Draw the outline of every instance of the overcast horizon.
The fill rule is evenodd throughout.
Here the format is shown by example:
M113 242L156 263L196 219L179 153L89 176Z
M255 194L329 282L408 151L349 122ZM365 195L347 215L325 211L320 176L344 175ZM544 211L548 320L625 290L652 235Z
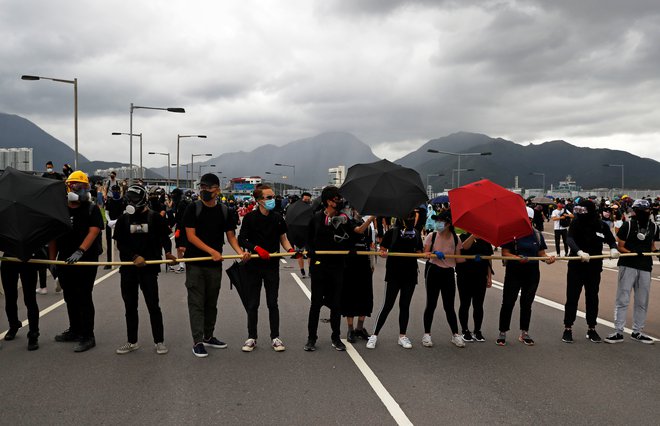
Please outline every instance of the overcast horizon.
M80 153L93 160L128 162L128 136L111 136L111 132L129 132L129 105L186 108L186 115L135 109L132 131L144 134L145 151L176 152L177 134L206 134L209 138L181 141L181 155L248 151L265 144L280 145L328 131L348 131L369 145L378 157L397 159L430 140L460 131L476 132L525 144L561 139L578 146L619 149L656 160L660 159L659 131L656 124L660 103L660 36L660 4L652 1L499 1L465 2L436 0L294 1L189 2L123 1L97 2L28 0L20 2L1 1L0 112L22 116L73 147L73 90L70 84L20 80L22 74L78 80ZM144 167L161 167L163 159L145 155Z

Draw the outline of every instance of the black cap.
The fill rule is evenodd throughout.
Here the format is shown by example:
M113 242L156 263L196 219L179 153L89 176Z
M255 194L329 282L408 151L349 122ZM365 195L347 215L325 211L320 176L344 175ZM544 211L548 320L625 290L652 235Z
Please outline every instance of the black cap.
M451 211L449 210L445 210L436 215L432 215L432 220L439 221L443 221L447 222L451 224L452 222Z
M202 176L200 180L200 185L212 186L216 185L217 186L221 185L220 184L219 178L215 174L211 173L207 173Z

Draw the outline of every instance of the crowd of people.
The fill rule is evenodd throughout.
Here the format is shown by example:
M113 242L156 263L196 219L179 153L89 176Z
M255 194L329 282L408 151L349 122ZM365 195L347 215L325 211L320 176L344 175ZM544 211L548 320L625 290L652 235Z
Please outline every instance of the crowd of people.
M330 309L331 346L340 351L346 350L341 331L342 317L346 318L348 343L364 340L367 349L376 349L379 335L398 297L399 311L399 345L407 350L414 346L408 335L411 302L420 277L417 259L426 259L423 274L426 295L421 346L433 347L432 326L439 297L447 320L450 342L461 349L469 343L487 341L482 328L486 290L492 285L493 262L484 258L499 250L510 259L506 263L496 345L506 346L514 307L520 294L519 342L528 346L536 343L530 333L532 305L541 279L538 256L551 265L561 253L575 258L568 261L563 342L573 343L572 329L583 287L585 293L587 337L591 342L621 343L631 294L634 288L632 339L649 345L655 341L643 333L648 306L653 257L660 234L657 223L659 200L625 198L613 200L586 198L555 200L545 205L529 201L526 211L534 232L496 248L478 236L454 227L450 203L420 206L401 218L362 216L344 200L339 187L325 186L308 224L305 238L291 237L285 219L287 209L295 203L313 204L311 193L289 198L278 196L268 184L257 185L249 201L235 203L222 197L219 179L214 173L201 176L198 193L176 189L168 194L163 188L121 184L113 171L106 181L93 185L85 173L66 169L59 175L49 161L43 177L64 180L72 230L53 241L33 257L64 261L49 268L66 300L69 327L55 337L55 341L75 343L73 350L80 353L95 347L93 288L98 266L74 265L81 261L97 262L103 251L101 237L105 230L107 262L111 262L114 243L123 264L120 268L120 287L125 309L127 340L115 350L118 355L138 350L138 299L141 290L148 310L155 353L167 354L158 285L160 265L148 262L167 259L169 271L184 274L193 353L197 357L208 357L207 348L225 349L228 345L215 336L224 247L227 243L240 258L246 284L247 337L241 351L252 352L258 345L257 323L262 287L265 291L270 328L269 345L276 353L286 350L279 328L279 262L272 254L282 249L299 262L301 278L310 278L311 300L308 316L308 337L303 349L311 353L317 349L320 312L324 305ZM13 340L22 325L18 318L18 281L20 276L28 318L28 350L38 350L39 316L36 294L45 294L46 268L37 264L2 261L1 270L9 327L4 340ZM603 248L606 244L610 258L618 259L619 271L615 307L615 332L602 339L596 331ZM385 258L385 296L375 317L373 335L365 327L366 318L373 315L375 255ZM553 221L556 255L548 253L542 230L546 221ZM356 252L374 250L374 256L360 256ZM349 255L332 255L325 251L344 251ZM457 291L459 299L458 315L454 307ZM410 252L417 256L399 256ZM472 309L472 327L468 326Z

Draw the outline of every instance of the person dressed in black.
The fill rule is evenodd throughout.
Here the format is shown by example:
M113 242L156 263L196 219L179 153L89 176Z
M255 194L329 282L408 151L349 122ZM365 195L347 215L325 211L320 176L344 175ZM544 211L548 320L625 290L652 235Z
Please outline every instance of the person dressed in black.
M62 175L59 173L54 171L54 167L52 161L48 161L46 164L46 172L42 173L42 177L62 181L63 179Z
M187 241L185 227L183 223L183 220L186 208L192 203L192 191L188 190L184 193L181 189L175 188L172 193L174 216L174 224L175 230L174 234L175 238L175 245L177 252L177 256L179 259L183 258L186 249ZM168 266L169 270L176 273L181 273L185 272L185 262L180 262L179 266L172 265Z
M120 216L116 223L114 238L117 242L121 261L132 261L135 266L121 265L120 270L121 281L120 285L126 313L127 335L128 341L116 350L116 354L125 354L139 349L138 338L138 304L139 290L141 290L149 313L153 338L157 354L166 354L168 350L164 343L164 330L162 313L159 304L158 281L159 265L155 264L147 265L146 260L161 260L161 250L165 251L166 258L170 260L176 260L175 256L171 254L172 246L169 236L169 229L164 218L147 207L147 194L145 188L139 185L131 185L128 189L126 195L127 204L126 213Z
M317 251L350 250L350 235L352 231L346 215L340 213L344 206L344 200L336 186L326 186L321 192L321 199L324 209L314 214L309 223L307 245L310 258L311 302L308 319L308 339L303 350L310 352L316 350L317 335L320 312L323 305L327 306L330 310L331 339L333 347L339 351L345 351L346 347L340 338L340 327L341 317L340 308L344 269L345 265L345 256L335 255L317 255Z
M595 343L600 343L602 340L595 329L597 322L599 303L599 288L603 263L602 259L591 259L589 256L602 255L603 243L609 244L611 258L619 258L616 241L608 225L603 222L597 211L596 206L591 200L582 200L574 209L575 220L571 222L567 236L567 243L570 249L569 256L579 256L581 260L569 260L567 274L566 302L565 307L563 341L567 343L573 343L572 327L576 317L578 303L583 287L585 291L586 319L588 327L586 338Z
M74 348L74 352L83 352L95 347L94 326L95 312L92 295L97 270L97 266L72 266L79 261L87 261L96 262L101 252L101 230L103 226L103 219L100 211L95 202L90 199L89 192L89 181L87 175L81 171L74 171L67 178L67 195L69 211L72 222L72 230L55 240L49 243L49 253L50 259L65 260L68 265L56 267L60 284L62 288L69 318L69 328L54 338L59 342L68 342L79 341Z
M4 340L9 341L14 340L18 331L23 326L18 317L18 281L20 276L22 288L24 303L27 309L29 328L27 335L28 339L28 350L32 351L39 348L38 342L39 332L39 308L36 300L37 272L37 264L22 262L18 262L2 261L0 267L0 274L4 291L5 305L5 310L9 324L9 329L4 336ZM14 257L11 253L5 252L3 257Z
M112 243L113 237L113 232L116 222L124 211L126 204L122 197L120 186L115 184L111 187L106 200L105 201L106 227L106 242L107 262L112 262L112 253L113 247ZM106 265L103 269L111 269L111 265Z
M244 216L238 240L241 247L259 255L259 259L252 260L244 265L248 283L247 321L248 325L248 338L241 349L245 352L252 352L256 346L258 337L257 333L258 313L260 303L262 283L266 294L266 301L269 313L271 346L275 352L285 351L285 346L280 338L279 327L280 321L278 303L279 281L279 260L274 257L270 257L270 253L278 252L280 245L289 252L295 252L286 235L287 227L282 216L274 211L275 204L274 193L271 187L267 185L262 185L252 192L258 207Z

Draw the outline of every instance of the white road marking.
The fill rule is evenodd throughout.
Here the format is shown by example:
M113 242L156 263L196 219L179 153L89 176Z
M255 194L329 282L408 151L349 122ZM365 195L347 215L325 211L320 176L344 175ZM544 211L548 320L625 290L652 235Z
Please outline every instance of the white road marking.
M285 259L280 259L282 263L286 264L287 263Z
M406 415L399 405L387 390L382 383L353 346L352 344L343 339L341 340L347 345L347 352L355 364L391 415L398 425L411 425L413 424ZM294 272L290 274L310 301L311 299L311 292Z

